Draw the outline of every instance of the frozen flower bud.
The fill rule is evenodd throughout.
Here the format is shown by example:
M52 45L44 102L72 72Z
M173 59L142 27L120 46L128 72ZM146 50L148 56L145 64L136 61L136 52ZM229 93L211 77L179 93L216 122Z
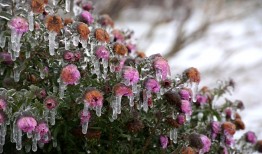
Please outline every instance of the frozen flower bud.
M101 107L103 104L103 96L101 92L100 91L93 88L91 88L85 92L84 97L84 99L83 97L85 103L87 103L89 107L97 107L97 106Z
M135 68L128 66L124 66L123 71L122 77L124 78L125 82L129 83L128 84L128 85L132 85L136 84L139 80L139 73Z
M200 137L203 144L203 148L201 150L202 153L205 153L210 151L211 144L211 140L206 136L205 135L201 135Z
M44 12L44 8L45 4L44 0L32 0L31 3L31 9L32 9L34 13L40 14Z
M257 139L257 138L254 132L250 131L249 131L245 133L245 138L247 143L248 142L254 144L256 143Z
M170 88L172 85L172 81L168 79L165 79L165 80L161 82L161 85L165 88Z
M222 124L222 128L225 134L225 135L230 134L230 135L234 135L236 131L236 127L233 123L229 122L225 122Z
M98 46L96 49L95 54L98 59L104 59L108 60L110 55L110 52L103 46Z
M194 82L199 83L200 81L200 74L198 70L196 68L192 67L187 69L183 72L183 73L186 78L189 79L190 82Z
M94 21L94 19L91 13L87 11L83 11L80 16L81 16L81 19L86 23L89 25L91 25Z
M74 53L74 61L78 62L81 58L82 56L80 51L78 51Z
M258 152L262 153L262 140L258 140L255 146L255 148Z
M176 120L178 124L182 125L186 122L186 118L185 114L181 114L181 113L177 116Z
M116 84L113 88L114 94L117 96L132 96L133 94L132 89L129 87L121 83Z
M196 99L196 104L199 105L203 105L207 103L207 97L199 94L196 96L197 101Z
M236 127L236 130L244 130L245 129L245 125L243 121L240 119L235 119L234 123Z
M60 16L52 15L50 15L46 17L45 25L46 27L49 31L59 33L60 31L63 27L63 22Z
M157 80L153 79L154 78L150 78L146 80L145 83L145 88L149 91L153 92L154 93L158 93L160 90L160 85Z
M41 89L41 90L36 93L38 94L36 94L39 99L42 99L46 97L47 95L46 90L45 89Z
M97 41L104 43L109 43L110 41L110 37L106 30L105 30L101 28L97 28L95 31L95 37Z
M227 108L224 110L226 117L226 119L231 119L232 113L232 109L231 108Z
M45 135L49 132L49 128L47 123L43 122L41 122L36 126L35 131L36 132L38 132L39 133L41 138L45 136L43 135Z
M144 124L139 120L132 120L128 122L127 125L127 129L129 132L136 133L140 132L144 127Z
M157 75L157 76L161 76L162 81L163 80L167 79L167 76L170 75L170 68L168 63L167 60L162 57L157 56L157 58L156 56L153 62L153 66L156 71Z
M86 40L88 39L88 34L89 36L90 31L88 27L85 23L80 23L79 25L78 23L77 30L79 34L81 39Z
M170 117L166 118L166 120L167 124L174 128L179 128L179 126L178 122L174 119Z
M0 62L4 64L9 65L13 64L13 62L11 58L11 54L7 52L0 52Z
M25 33L29 30L29 26L27 20L21 17L14 17L9 21L8 26L11 30L19 34L21 34Z
M101 15L99 20L97 21L103 26L109 26L114 27L114 23L110 16L107 14L103 14L105 15Z
M66 66L62 69L61 74L60 76L63 83L67 85L73 85L78 83L80 79L81 75L80 77L80 73L76 65L72 64L70 64Z
M190 101L191 99L191 94L188 89L181 89L179 92L180 97L182 100L186 100Z
M58 106L58 102L56 98L50 96L48 97L44 100L44 105L46 109L50 110L54 109Z
M235 119L241 119L241 117L239 113L235 113Z
M196 154L196 152L193 148L189 147L183 147L181 151L181 154Z
M120 43L115 43L113 47L113 49L114 53L122 56L126 55L128 51L125 45L124 45Z
M87 2L82 5L83 10L88 11L90 11L94 9L93 5L94 4L90 1Z
M244 103L242 101L238 100L236 101L237 105L237 108L241 110L244 110L245 106L244 108Z
M65 18L64 21L64 26L66 26L72 24L74 22L72 18Z
M7 107L7 103L5 99L4 98L0 98L0 110L4 110L5 111Z
M192 110L190 102L186 100L181 100L181 104L180 109L182 113L183 111L183 113L191 115L192 114Z
M90 121L91 115L89 111L81 111L80 114L80 120L81 124L88 123Z
M124 35L120 30L114 29L112 32L112 33L114 37L114 41L117 42L123 42L125 39Z
M160 143L162 148L165 149L167 148L168 142L168 137L163 135L161 135L160 138Z
M180 97L177 92L171 91L169 91L164 94L164 98L166 99L169 104L173 105L180 106L181 102L181 101Z
M64 60L68 62L72 61L72 60L74 57L74 53L70 52L71 51L66 51L65 53L64 51L63 58Z
M189 144L190 146L195 148L198 149L202 149L204 146L200 135L195 133L191 134L189 136Z
M30 116L23 116L21 117L17 120L17 124L18 128L22 130L24 133L25 131L25 133L34 131L36 126L37 126L37 121L35 120L36 119Z

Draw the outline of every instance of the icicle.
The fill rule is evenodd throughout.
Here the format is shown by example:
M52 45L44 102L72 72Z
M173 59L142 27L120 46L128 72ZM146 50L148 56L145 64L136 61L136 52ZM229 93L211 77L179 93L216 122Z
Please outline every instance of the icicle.
M49 110L47 108L44 112L44 118L46 122L48 122L49 112Z
M134 96L133 95L128 97L129 99L129 103L130 107L133 107L134 105Z
M37 151L37 139L35 134L32 141L32 151L35 152Z
M13 69L14 77L14 81L17 82L19 81L20 77L20 71L18 67L16 65Z
M25 57L26 55L26 59L30 58L30 50L26 50Z
M158 82L161 81L162 77L162 75L161 71L157 70L156 75L156 79Z
M38 142L41 138L40 132L36 132L35 137Z
M117 96L115 97L116 101L115 104L116 102L115 106L116 104L116 110L117 114L121 114L121 102L122 96Z
M6 39L6 37L4 35L3 37L1 33L0 38L0 47L3 48L5 47Z
M116 108L113 108L113 112L112 119L115 120L117 119L117 112Z
M56 110L54 109L50 111L50 123L51 125L55 125L55 122Z
M176 119L176 116L174 110L172 113L172 118L175 119Z
M55 46L55 42L56 44L55 40L57 33L55 32L50 31L48 32L49 36L48 38L49 40L49 52L52 57L55 53L54 54Z
M106 59L102 59L103 71L103 76L102 76L105 80L107 75L108 69L108 60Z
M190 122L189 121L191 120L191 116L189 114L185 114L186 116L186 121Z
M31 145L27 144L26 143L25 148L26 153L29 153L31 150Z
M44 143L39 142L38 145L40 149L43 149L44 145Z
M83 48L86 48L87 46L87 40L80 39L82 40L80 41L82 45Z
M74 36L72 42L73 40L73 45L76 46L78 46L79 40L79 36Z
M32 132L27 132L27 136L28 138L32 138L33 135Z
M130 85L130 80L125 80L124 83L127 87L128 86Z
M138 84L133 84L132 87L132 92L136 94L138 92L137 85Z
M96 106L96 114L99 118L101 116L101 112L102 106Z
M143 109L146 113L148 110L148 103L149 102L145 101L143 103Z
M94 72L98 77L99 78L101 73L100 70L100 65L98 60L95 60L94 63Z
M192 94L192 98L193 102L196 102L196 96L198 89L198 83L194 82L192 82L191 85Z
M85 134L87 133L88 126L88 122L84 123L82 125L82 133Z
M34 29L34 16L32 15L34 15L32 11L30 11L28 15L29 29L31 31L35 30Z
M53 0L53 5L56 6L57 2L57 0Z
M82 11L82 7L81 9L75 2L73 8L74 16L75 16L79 15Z
M0 145L0 153L3 153L3 145Z
M17 136L16 143L16 148L17 150L21 150L22 148L22 130L18 129L17 131L16 138Z
M174 130L170 130L172 131L172 136L174 137L172 137L174 145L175 144L177 143L177 129L172 129Z
M62 82L61 84L62 81L60 81L59 86L59 94L60 98L64 98L64 92L66 88L66 84L65 86Z
M65 37L65 41L64 39L65 45L65 49L68 50L69 50L70 46L70 40L69 39Z
M65 0L65 8L66 12L70 12L70 6L71 0Z
M54 148L57 147L57 140L55 139L53 139L53 146Z

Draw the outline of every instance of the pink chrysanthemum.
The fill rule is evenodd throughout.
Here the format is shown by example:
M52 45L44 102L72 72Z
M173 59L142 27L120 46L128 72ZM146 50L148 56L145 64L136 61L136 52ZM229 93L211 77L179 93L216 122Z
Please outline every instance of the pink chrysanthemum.
M168 142L168 137L163 135L161 135L160 138L160 143L162 148L165 149L167 148Z
M192 114L192 110L190 102L186 100L181 100L181 110L183 113L191 115Z
M89 25L93 23L94 21L94 19L91 13L87 11L83 11L81 14L82 19Z
M43 135L45 135L49 132L49 128L47 124L48 123L42 122L40 123L36 126L35 131L39 133L41 138L45 136Z
M29 29L28 23L27 20L21 17L16 17L12 18L9 22L8 27L13 31L20 34L26 33Z
M91 117L91 115L89 111L84 111L86 112L82 111L81 110L80 117L81 124L88 123Z
M6 100L2 98L0 98L0 110L6 110L7 104Z
M162 79L163 80L167 79L167 76L170 75L170 68L168 63L167 60L166 60L162 57L156 56L158 57L155 57L153 64L154 67L157 73L157 74L161 75Z
M103 46L99 46L96 50L95 54L98 59L104 59L108 60L110 55L109 51Z
M157 80L150 78L152 79L147 79L145 83L145 85L146 89L154 93L156 93L160 91L160 85Z
M203 135L200 136L200 137L203 144L203 148L201 150L202 154L203 153L209 152L211 145L211 141L207 136Z
M139 80L139 72L134 68L129 66L125 66L123 69L123 74L122 74L125 81L127 81L129 84L130 85L136 84Z
M29 116L26 116L22 117L17 120L17 124L18 128L24 132L30 132L34 131L36 126L37 126L37 120L36 122L35 118Z
M180 114L178 115L176 120L178 124L182 125L186 122L186 118L184 114Z
M44 103L45 107L49 110L51 110L57 107L58 105L58 100L57 102L56 98L52 97L47 97L44 101Z
M189 91L185 89L183 89L179 91L179 94L182 100L186 100L190 101L191 97L191 95Z
M63 58L64 60L69 62L73 60L72 59L74 58L74 53L70 52L71 51L66 51L65 53L64 51Z
M196 99L196 104L198 105L202 105L206 103L207 103L207 97L199 94L196 96L197 101Z
M113 90L116 96L132 96L133 94L132 89L129 87L123 84L119 83L120 84L116 84L113 88Z
M83 97L85 103L87 103L89 107L97 107L97 106L101 107L103 104L103 97L102 93L98 90L94 89L90 89L89 91L88 89L84 95L84 99Z
M60 76L63 83L67 85L70 85L77 84L80 79L81 75L80 77L80 73L76 65L70 64L66 66L62 69L61 74L61 76Z
M250 143L255 144L257 142L257 138L254 132L250 131L248 131L247 133L246 131L245 137L246 141Z

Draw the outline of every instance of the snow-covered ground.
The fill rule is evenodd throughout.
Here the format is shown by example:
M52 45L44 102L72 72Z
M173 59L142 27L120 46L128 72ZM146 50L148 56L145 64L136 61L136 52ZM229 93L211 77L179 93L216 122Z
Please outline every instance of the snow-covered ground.
M200 70L202 79L200 86L207 85L213 87L216 85L218 80L225 80L232 78L236 83L236 88L232 96L228 96L232 99L237 99L242 100L245 104L245 110L240 113L246 125L246 131L251 130L255 131L259 138L262 139L262 131L259 130L262 126L262 62L262 10L260 9L251 11L253 12L240 18L227 20L212 25L202 38L184 48L173 57L168 60L172 68L172 73L173 75L181 73L185 69L192 66L197 68ZM146 20L142 20L132 19L132 10L124 12L123 16L116 24L117 27L127 27L134 30L139 43L139 47L146 50L146 54L149 55L156 53L166 53L169 49L175 37L175 33L174 30L177 25L176 21L174 21L164 24L159 25L155 30L151 42L147 41L144 36L147 32L151 24L150 19ZM196 25L198 17L196 17L187 25L189 30ZM154 7L154 14L150 14L150 17L157 16L157 12ZM144 16L148 16L144 11ZM146 43L146 47L142 45Z

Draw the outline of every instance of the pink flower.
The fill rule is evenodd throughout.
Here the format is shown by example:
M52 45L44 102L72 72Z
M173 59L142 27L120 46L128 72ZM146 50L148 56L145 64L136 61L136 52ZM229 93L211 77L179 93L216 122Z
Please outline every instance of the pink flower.
M257 140L257 138L254 132L250 131L249 131L245 133L245 137L246 141L250 143L255 144Z
M22 34L28 31L29 29L28 23L27 20L21 17L15 17L13 18L9 21L9 22L8 26L11 30L16 32L17 33Z
M41 138L45 136L43 135L45 135L49 132L49 128L47 124L48 123L42 122L40 123L36 126L35 131L39 133Z
M202 147L201 152L203 152L204 153L209 152L211 146L211 142L209 138L207 136L203 135L200 136L200 137L203 144L203 149Z
M28 133L26 132L30 132L34 131L36 126L37 126L37 122L33 117L29 116L26 116L22 117L17 120L17 124L18 128L22 130L22 131Z
M167 79L167 76L170 75L170 68L168 63L167 60L166 60L162 57L156 56L153 63L154 69L155 69L157 74L160 75L161 75L161 79L163 80Z
M217 135L221 130L221 124L219 122L215 121L211 122L211 127L212 139L215 139Z
M0 61L4 64L9 65L13 63L12 59L11 58L11 54L7 52L0 52Z
M51 110L57 107L58 105L58 104L57 100L53 97L49 96L51 97L47 97L44 101L44 104L47 109L50 110Z
M88 104L89 107L97 107L97 106L101 107L103 104L103 96L101 92L95 89L91 88L89 90L88 89L84 95L84 102Z
M92 2L90 1L88 1L88 2L82 5L83 10L90 11L94 9L93 6Z
M123 42L125 39L123 33L120 31L115 29L115 30L112 31L112 33L114 37L114 41L117 42Z
M96 50L95 54L98 59L104 59L108 60L110 55L109 51L103 46L99 46Z
M168 144L168 137L163 135L161 135L160 138L161 147L164 149L166 149Z
M191 95L189 91L185 89L183 89L179 91L179 94L182 100L186 100L190 101L191 99Z
M202 95L198 94L196 97L197 101L196 99L196 104L198 105L202 105L206 103L207 103L207 97L206 97Z
M68 51L66 51L65 53L64 51L63 58L64 60L69 62L72 61L73 57L74 59L74 54L72 52Z
M86 112L82 111L81 110L80 117L81 124L88 123L91 117L91 115L89 111L84 111Z
M93 23L94 22L94 18L93 18L91 13L87 11L83 11L81 14L82 19L89 25Z
M146 89L154 93L156 93L160 91L160 84L158 83L159 82L154 79L150 78L151 79L147 79L145 83L145 85Z
M128 43L126 46L128 50L128 53L134 52L136 49L136 45L134 44Z
M232 109L230 108L226 108L224 112L225 112L227 120L228 119L230 119L232 115Z
M180 114L178 115L176 120L178 124L182 125L186 122L186 118L184 114Z
M113 88L113 90L116 96L132 96L133 94L132 89L127 86L121 83L116 84Z
M190 102L186 100L181 100L181 108L180 108L183 113L191 115L192 114L192 110Z
M46 90L45 89L41 89L39 92L38 94L37 92L37 97L41 99L46 97L47 95Z
M123 75L122 73L124 80L125 78L125 82L126 80L129 84L130 85L136 84L139 80L139 72L134 68L129 66L125 66L123 69Z
M232 146L235 142L232 135L225 135L225 142L228 146Z
M80 60L81 58L81 53L82 52L78 51L74 53L74 58L76 59L74 59L76 62Z
M0 110L6 110L7 104L6 100L2 98L0 98Z
M70 64L66 66L62 69L61 74L61 76L60 76L63 83L67 85L70 85L77 84L80 79L81 75L80 77L80 73L76 65Z

